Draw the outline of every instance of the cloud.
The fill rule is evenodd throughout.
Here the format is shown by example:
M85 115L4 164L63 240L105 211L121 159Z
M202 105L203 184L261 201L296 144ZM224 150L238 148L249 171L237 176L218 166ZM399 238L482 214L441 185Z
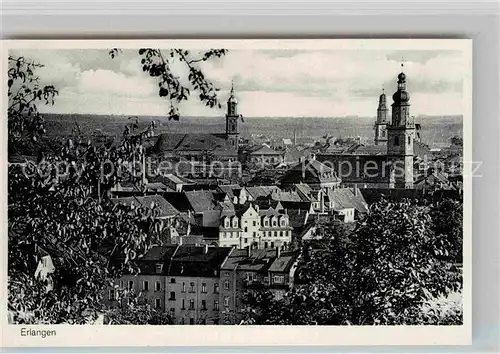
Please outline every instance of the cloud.
M462 73L465 68L464 58L460 52L432 50L426 51L340 50L327 51L279 50L253 51L249 50L230 50L228 54L220 59L199 63L207 78L215 83L221 89L219 97L223 103L227 99L232 80L240 103L240 112L247 116L330 116L347 115L374 116L379 96L383 86L389 98L397 88L397 75L401 69L399 63L402 55L405 59L404 69L408 79L408 90L411 94L412 114L445 114L460 113L462 98ZM107 50L38 50L27 53L47 65L39 73L44 82L54 84L60 91L61 95L53 109L60 110L66 109L76 113L155 114L166 115L169 102L158 97L156 81L143 72L137 50L125 50L115 59L110 58ZM224 115L225 108L220 110L209 109L198 101L196 92L192 92L191 100L180 105L183 115ZM186 69L180 62L172 62L171 67L183 82L187 84Z
M123 95L132 98L150 97L155 94L154 86L154 82L147 77L133 76L127 76L123 74L107 70L98 69L96 70L90 70L82 72L79 78L77 88L82 94L86 94L90 92Z

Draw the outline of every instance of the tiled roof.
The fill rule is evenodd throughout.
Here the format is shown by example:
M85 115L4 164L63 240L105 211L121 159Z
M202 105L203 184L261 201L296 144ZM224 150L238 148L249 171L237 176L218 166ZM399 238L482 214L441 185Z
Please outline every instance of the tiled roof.
M316 160L310 159L309 160L299 163L293 167L288 171L285 174L281 179L282 182L295 184L300 183L317 183L340 182L340 179L332 168Z
M307 224L309 214L307 209L289 209L288 208L287 213L289 217L289 222L290 226L294 228L298 228L302 227Z
M245 187L248 194L252 196L255 200L256 199L260 197L266 197L271 194L275 191L279 191L280 189L279 187L275 186L255 186L251 187Z
M264 145L263 145L258 148L251 151L250 154L251 155L258 155L256 156L265 155L283 155L284 153L284 151L278 151L270 148Z
M175 175L176 174L168 174L163 177L169 180L175 184L194 184L194 182L184 177Z
M353 208L362 213L368 212L368 208L366 202L363 197L359 188L356 195L352 188L340 188L329 192L327 196L329 200L334 202L333 209L337 211L349 208Z
M210 151L216 153L223 153L223 155L229 155L227 154L237 155L236 149L226 140L215 136L211 134L195 133L186 134L168 133L160 135L153 149L152 150L157 153L172 151Z
M123 203L127 205L140 205L144 208L150 208L154 205L158 208L160 212L159 217L169 217L174 216L180 214L179 210L178 210L164 198L159 195L150 195L146 196L127 197L119 198L115 198L111 199L113 203Z
M220 185L218 188L218 189L227 194L232 201L235 195L239 195L239 190L240 192L241 188L238 184L232 184L228 185Z
M292 266L295 261L297 260L298 254L294 252L286 252L288 253L283 252L278 259L276 257L269 268L269 272L288 272Z
M205 252L205 247L185 246L180 246L177 251L170 265L170 268L168 273L170 276L213 277L219 277L219 271L223 262L231 252L232 248L228 247L207 247Z
M298 202L302 201L302 199L296 192L290 191L288 192L276 192L272 194L272 198L275 200L280 201Z
M184 192L192 208L196 212L202 212L206 210L212 210L216 207L216 203L212 191L202 190L194 191Z

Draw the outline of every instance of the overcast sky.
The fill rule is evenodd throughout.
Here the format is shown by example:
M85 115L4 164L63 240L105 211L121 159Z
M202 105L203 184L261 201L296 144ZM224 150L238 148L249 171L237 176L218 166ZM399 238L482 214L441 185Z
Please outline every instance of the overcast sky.
M463 113L462 94L462 73L466 70L464 57L461 51L389 51L359 50L353 51L337 50L333 51L263 50L231 50L225 57L203 64L204 73L220 88L220 100L226 102L232 79L234 80L240 113L246 116L375 116L379 96L384 86L390 104L392 94L396 89L397 76L401 69L400 64L403 57L411 106L411 115L446 115ZM37 72L43 83L56 85L60 94L53 107L39 107L44 112L143 115L167 115L169 104L157 95L157 83L141 71L140 57L136 51L126 50L117 58L111 59L107 50L90 49L86 50L29 50L12 53L32 58L46 66ZM190 101L180 107L183 116L222 116L225 112L225 107L221 110L210 109L199 103L195 95ZM184 75L183 67L179 67L178 75Z

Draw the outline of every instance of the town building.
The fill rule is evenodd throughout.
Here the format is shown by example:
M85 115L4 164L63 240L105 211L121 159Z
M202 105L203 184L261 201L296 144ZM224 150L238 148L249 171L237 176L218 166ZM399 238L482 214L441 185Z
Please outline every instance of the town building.
M223 308L221 316L221 324L235 324L240 323L242 316L241 310L245 307L244 297L247 292L255 292L267 290L271 291L274 295L276 299L281 299L287 290L293 288L295 271L298 257L298 252L284 252L280 248L270 249L253 250L249 247L247 248L233 251L221 267L221 278L220 276L221 290L220 297Z
M129 302L135 301L149 304L161 311L166 312L170 315L174 324L219 324L220 318L220 274L221 268L231 252L232 248L203 246L199 247L177 245L179 246L157 246L148 251L145 256L136 261L140 270L138 274L126 274L116 281L113 287L108 288L106 302L108 307L115 308Z

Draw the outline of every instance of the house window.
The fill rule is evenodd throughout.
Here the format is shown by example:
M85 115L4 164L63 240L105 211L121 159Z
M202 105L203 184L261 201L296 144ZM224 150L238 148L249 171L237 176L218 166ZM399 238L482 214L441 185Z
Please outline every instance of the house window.
M266 242L268 241L264 242L264 248L268 248L268 242Z
M214 285L214 293L219 293L219 285L220 284L216 283Z
M248 227L245 227L244 230L244 232L248 232Z
M207 310L206 304L206 300L202 300L201 305L202 306L201 310Z
M170 313L171 317L175 317L175 308L170 308Z
M224 232L222 233L224 238L227 238L227 236L226 232Z
M190 283L190 288L189 292L194 293L195 291L194 286L195 288L195 283L193 282Z
M280 237L284 236L283 235L283 231L280 231Z
M206 287L206 283L202 283L202 288L201 292L203 293L207 293Z
M176 279L175 278L171 278L170 281L170 283L176 283Z
M256 226L256 221L253 221L253 226Z
M194 299L190 299L189 305L189 309L192 310L194 310Z
M181 323L182 325L185 324L185 319L183 318L181 318Z
M184 281L182 284L182 292L186 292L186 285Z
M408 136L408 144L411 144L411 138L412 137Z
M253 232L253 237L256 237L256 232Z
M155 307L157 308L161 308L161 299L157 299L159 298L155 299Z
M274 231L274 236L277 237L277 231Z
M396 136L394 138L394 144L395 146L399 146L399 138L400 137Z
M244 240L245 245L247 242L248 244L248 239L246 237Z
M128 284L128 289L131 290L134 288L134 281L129 281Z
M149 282L146 280L147 281L143 281L143 291L149 291Z
M224 288L225 290L229 290L229 283L230 282L226 281L224 283Z
M229 297L224 297L224 305L225 307L229 307Z
M176 298L175 292L170 292L170 295L169 300L175 300Z
M284 282L284 276L280 276L276 275L273 278L273 282L279 284L285 283Z
M163 264L159 263L157 263L156 266L156 273L159 274L161 273L163 268Z
M112 288L111 290L110 288L108 296L108 300L115 300L115 292Z
M218 325L219 323L219 319L213 319L213 323L214 325Z
M227 277L231 276L230 275L230 272L224 272L224 276Z
M254 274L252 273L246 273L246 279L249 281L253 281L254 279L253 275L254 277Z
M185 299L182 299L181 309L183 310L187 309L185 307Z
M194 318L190 318L190 325L194 325Z
M216 300L214 302L214 310L217 311L219 310L219 302L220 301Z
M161 283L160 281L156 281L155 286L155 291L161 291Z

